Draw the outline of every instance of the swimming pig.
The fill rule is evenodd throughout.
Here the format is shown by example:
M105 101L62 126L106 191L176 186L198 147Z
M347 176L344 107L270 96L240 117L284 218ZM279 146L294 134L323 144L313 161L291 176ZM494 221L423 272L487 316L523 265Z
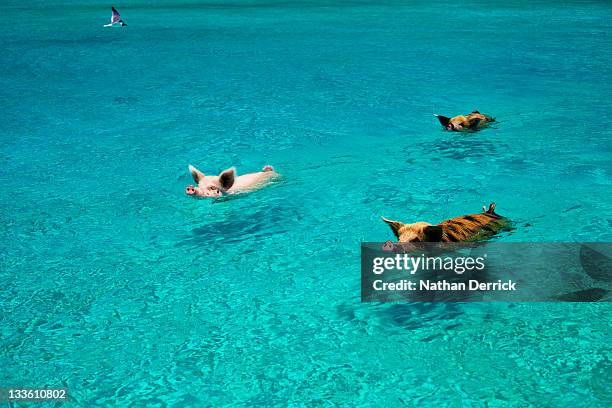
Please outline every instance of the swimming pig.
M482 128L495 121L495 120L492 116L482 114L476 110L466 116L462 115L451 118L435 114L443 127L450 131L462 131L475 130Z
M216 198L226 194L234 194L252 191L263 187L279 175L272 166L267 165L260 172L244 174L238 177L234 168L230 168L222 172L217 176L206 176L200 171L190 164L189 169L197 186L190 185L185 189L186 194L196 197L211 197Z
M476 240L490 236L496 233L500 230L508 227L508 220L501 216L495 213L495 203L491 203L488 210L483 205L483 213L466 215L446 220L436 225L432 225L425 222L419 222L412 224L406 224L381 217L389 225L396 236L399 242L448 242L471 241Z

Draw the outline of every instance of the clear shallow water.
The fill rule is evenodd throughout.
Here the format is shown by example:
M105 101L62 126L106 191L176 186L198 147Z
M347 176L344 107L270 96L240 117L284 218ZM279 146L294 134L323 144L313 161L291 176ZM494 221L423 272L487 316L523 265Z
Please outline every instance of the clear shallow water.
M125 29L102 29L109 16L108 4L67 2L62 10L45 2L11 2L2 9L7 24L0 30L3 119L0 125L0 279L0 385L65 385L72 391L72 405L240 405L483 406L575 406L610 405L609 305L603 304L433 304L363 305L359 303L359 242L390 240L391 232L378 217L434 221L475 211L490 200L518 225L513 232L495 238L500 241L610 241L611 209L610 93L611 6L605 2L516 2L500 7L480 2L425 4L407 2L373 5L363 2L216 3L168 2L151 7L140 1L117 4L129 26ZM188 162L212 174L234 164L243 173L272 164L285 176L281 183L250 195L214 204L185 197ZM498 117L496 128L462 136L442 132L432 114L465 113L475 108Z

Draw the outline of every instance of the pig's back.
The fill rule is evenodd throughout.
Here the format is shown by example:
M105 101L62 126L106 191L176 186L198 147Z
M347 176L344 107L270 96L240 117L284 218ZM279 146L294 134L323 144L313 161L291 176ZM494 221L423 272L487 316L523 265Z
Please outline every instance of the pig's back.
M229 193L235 193L255 190L264 186L271 181L280 175L274 171L268 171L262 172L250 173L238 176L235 180L234 185L230 188Z

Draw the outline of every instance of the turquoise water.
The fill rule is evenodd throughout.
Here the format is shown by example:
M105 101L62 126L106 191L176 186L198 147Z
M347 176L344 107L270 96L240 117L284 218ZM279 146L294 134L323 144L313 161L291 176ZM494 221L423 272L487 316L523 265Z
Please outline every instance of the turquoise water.
M315 2L162 2L150 7L143 1L116 3L129 27L103 30L110 16L108 3L11 1L3 6L0 64L2 112L0 154L0 386L66 386L71 392L70 406L415 406L488 407L610 406L610 304L359 304L359 243L393 238L381 215L405 221L435 221L476 211L484 204L496 200L498 212L514 220L518 228L494 238L499 241L537 242L612 241L611 90L612 4L602 1L513 1L503 6L480 2ZM283 176L282 182L249 195L217 203L185 197L189 162L211 174L233 165L244 173L272 164ZM496 116L500 122L491 129L463 135L443 132L432 114L458 115L474 109Z

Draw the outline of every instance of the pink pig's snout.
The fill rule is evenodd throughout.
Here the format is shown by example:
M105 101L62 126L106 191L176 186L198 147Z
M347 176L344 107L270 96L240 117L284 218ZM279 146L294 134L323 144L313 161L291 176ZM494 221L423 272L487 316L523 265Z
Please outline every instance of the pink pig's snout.
M190 185L186 188L185 193L188 195L195 195L196 193L196 191L193 185Z

